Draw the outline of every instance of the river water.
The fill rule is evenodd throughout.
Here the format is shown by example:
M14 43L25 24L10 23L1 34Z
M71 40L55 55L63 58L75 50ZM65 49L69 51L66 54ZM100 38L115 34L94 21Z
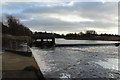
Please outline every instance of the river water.
M62 79L67 78L120 78L120 68L118 65L120 64L118 60L118 52L119 48L114 46L81 46L77 47L57 47L46 49L41 49L36 47L32 47L31 49L36 60L45 78L58 78ZM61 44L59 43L65 44L66 43L76 44L81 42L85 44L87 41L82 40L73 40L71 43L69 39L67 43L67 41L67 40L60 39L60 40L57 39L56 41L58 42L55 42ZM89 44L90 43L105 43L103 42L105 41L88 41ZM105 42L106 43L114 43L110 41L111 42Z
M61 38L56 38L55 40L56 44L98 44L111 43L118 43L118 41L107 41L93 40L68 40Z

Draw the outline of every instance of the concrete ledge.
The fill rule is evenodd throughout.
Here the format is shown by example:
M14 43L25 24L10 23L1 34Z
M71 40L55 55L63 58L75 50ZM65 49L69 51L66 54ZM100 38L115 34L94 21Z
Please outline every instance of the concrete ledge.
M115 43L107 43L105 44L56 44L55 47L63 47L76 46L104 46L107 45L105 46L110 45L115 45Z

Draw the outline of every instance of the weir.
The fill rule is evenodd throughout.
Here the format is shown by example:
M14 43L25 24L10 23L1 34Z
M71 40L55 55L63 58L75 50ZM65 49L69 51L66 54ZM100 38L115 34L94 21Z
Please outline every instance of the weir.
M35 34L34 37L34 42L33 40L32 45L36 46L37 47L44 47L45 46L50 47L55 45L55 36L51 33L44 33L40 34Z
M120 43L116 43L115 41L114 43L107 43L107 42L106 43L92 43L92 44L91 43L89 44L89 43L83 43L82 45L81 42L73 44L70 41L68 45L67 43L63 42L63 43L58 43L58 44L55 42L56 40L55 40L55 35L51 33L38 33L33 35L33 42L30 45L32 47L32 46L35 46L35 47L41 47L41 48L44 48L44 47L69 47L69 46L107 46L107 45L115 45L115 46L119 46ZM94 41L94 40L93 41ZM65 43L65 44L64 44Z
M119 43L103 43L101 44L55 44L55 47L63 47L76 46L108 46L112 45L119 46Z
M112 45L117 47L118 45L119 47L120 43L102 43L98 44L100 43L90 44L54 44L56 43L52 44L49 42L45 43L47 44L41 44L43 45L39 44L42 43L38 41L38 43L36 40L36 42L35 45L36 43L35 47L46 47L44 46L49 47L65 47L78 46L112 46Z

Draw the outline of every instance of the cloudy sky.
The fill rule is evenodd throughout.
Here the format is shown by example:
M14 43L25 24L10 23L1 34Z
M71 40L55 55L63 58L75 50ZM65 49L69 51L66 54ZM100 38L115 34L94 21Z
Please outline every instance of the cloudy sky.
M67 2L7 2L2 5L2 8L0 7L0 15L2 12L3 16L7 14L15 16L15 17L20 19L20 22L28 27L33 31L45 31L54 32L62 34L65 34L71 32L79 32L87 30L95 30L99 33L108 33L117 34L118 32L118 3L116 2L78 2L71 1Z

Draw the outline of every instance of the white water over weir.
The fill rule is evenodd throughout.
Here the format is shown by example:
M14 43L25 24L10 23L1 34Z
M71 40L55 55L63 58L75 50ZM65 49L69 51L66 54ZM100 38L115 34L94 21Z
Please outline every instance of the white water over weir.
M118 61L118 49L120 48L113 46L82 46L78 46L76 47L57 47L46 49L42 49L34 47L31 48L33 55L34 56L37 63L45 78L120 78L120 73L119 69L120 67L118 66L120 63Z
M37 47L35 51L34 48L31 48L31 50L36 61L40 69L43 73L44 75L45 71L47 71L45 72L51 71L49 67L45 64L45 60L44 57L40 56L38 56L39 50L37 50ZM39 53L46 53L44 52L45 51ZM43 54L41 54L41 55L42 55Z

